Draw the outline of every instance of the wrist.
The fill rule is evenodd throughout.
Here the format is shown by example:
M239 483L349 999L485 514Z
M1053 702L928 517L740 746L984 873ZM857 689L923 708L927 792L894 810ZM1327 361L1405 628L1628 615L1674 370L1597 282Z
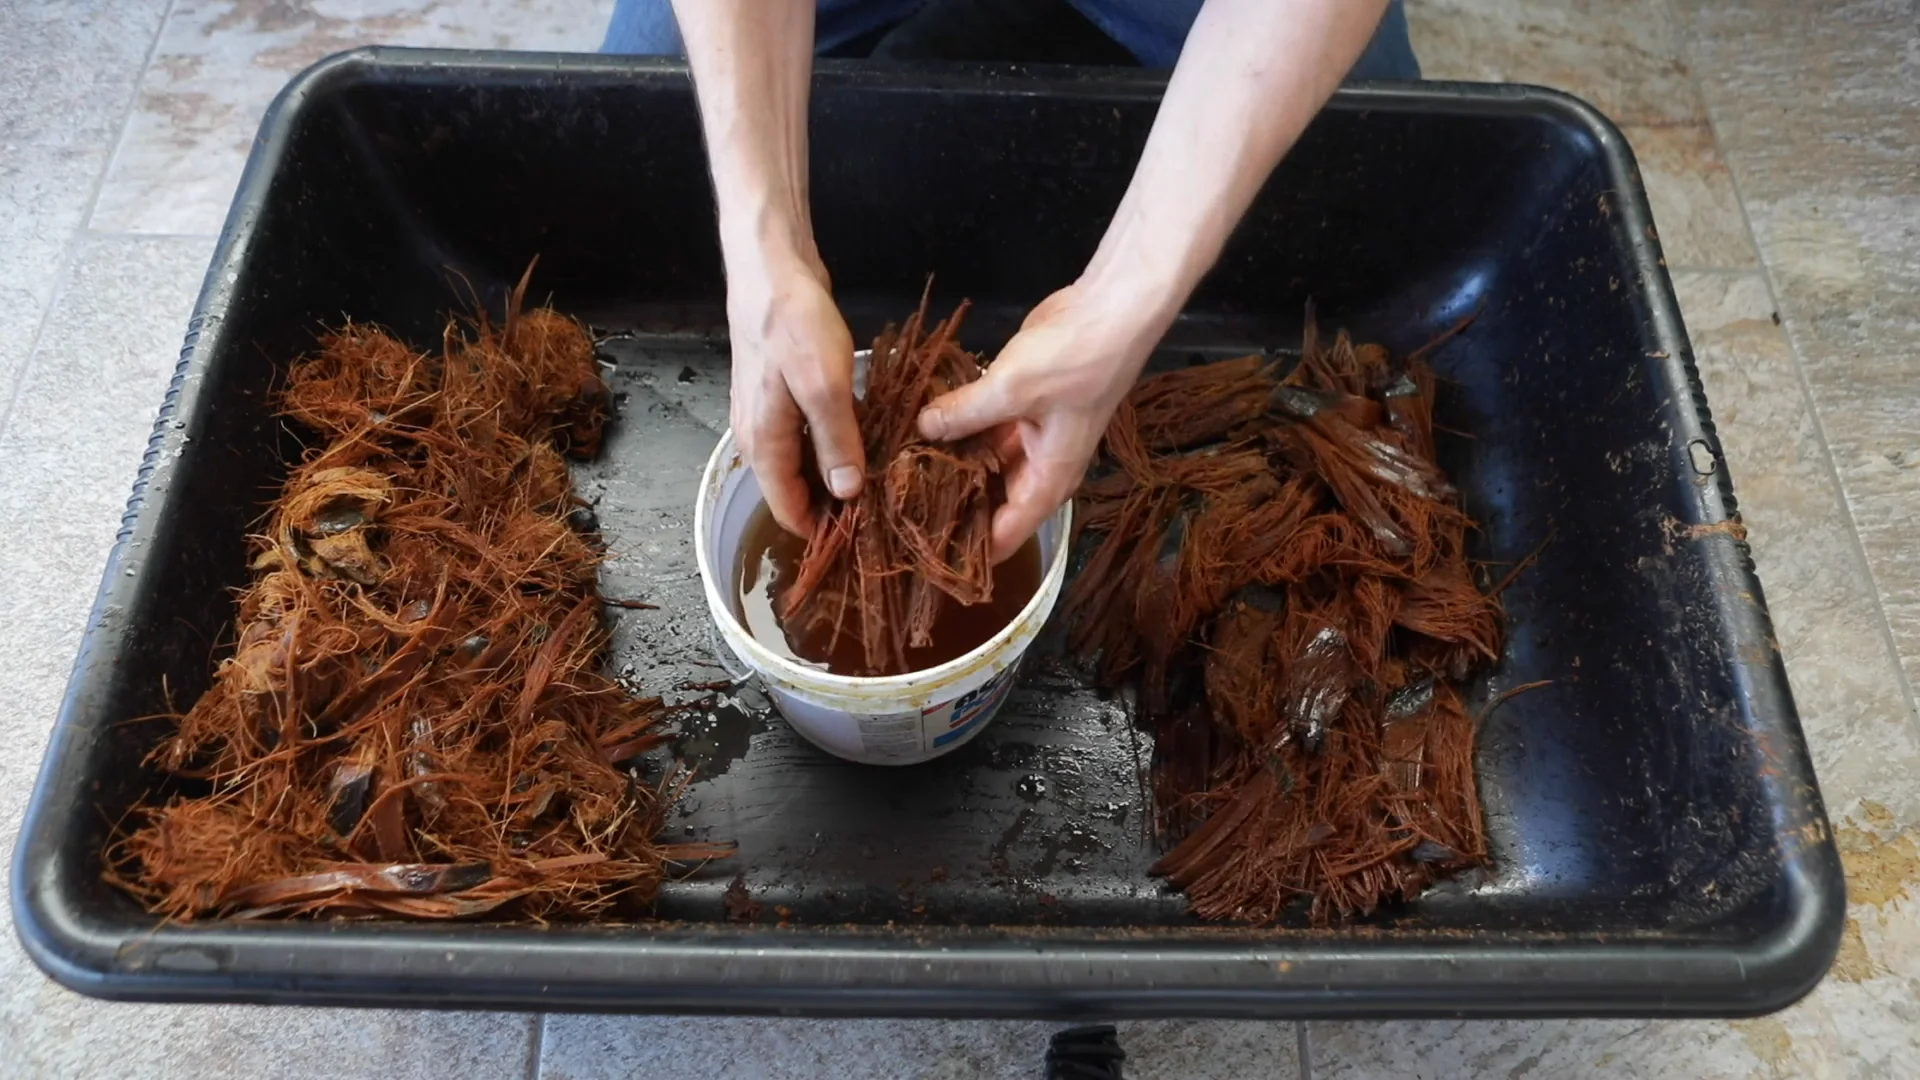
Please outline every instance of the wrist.
M1076 284L1092 307L1136 336L1147 338L1146 346L1149 350L1170 327L1217 254L1217 248L1202 235L1206 230L1183 228L1171 231L1145 219L1123 204L1113 220L1096 253Z
M798 199L776 193L762 193L731 199L722 198L718 205L720 241L723 256L729 269L760 263L775 267L798 263L816 269L821 263L803 196Z
M1138 367L1158 344L1182 310L1192 286L1165 268L1137 258L1105 265L1091 264L1076 282L1074 289L1094 323L1113 336L1111 354L1125 356Z
M745 288L748 292L774 290L797 277L809 278L825 287L830 287L828 275L814 242L809 223L786 215L762 211L754 214L747 220L728 223L723 215L721 248L730 293Z

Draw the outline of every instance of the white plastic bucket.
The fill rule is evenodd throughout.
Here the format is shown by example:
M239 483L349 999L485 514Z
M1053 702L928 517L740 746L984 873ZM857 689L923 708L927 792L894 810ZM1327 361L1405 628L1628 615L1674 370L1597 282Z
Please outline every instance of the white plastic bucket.
M1059 595L1066 569L1072 505L1063 506L1038 532L1043 571L1037 592L1014 620L979 647L948 664L900 676L866 678L835 675L785 659L751 637L735 613L732 598L741 545L749 523L763 500L755 476L737 451L731 430L725 433L707 463L694 516L696 555L709 609L723 643L744 668L756 674L785 719L800 734L830 754L869 765L908 765L926 761L958 749L988 725L1012 689L1020 659L1044 626Z

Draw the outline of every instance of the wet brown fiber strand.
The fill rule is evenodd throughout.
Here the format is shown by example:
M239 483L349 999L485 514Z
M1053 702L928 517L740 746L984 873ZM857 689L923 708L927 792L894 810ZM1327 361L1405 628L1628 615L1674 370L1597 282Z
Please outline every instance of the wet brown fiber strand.
M335 914L441 919L487 914L545 920L643 912L671 866L729 854L728 845L658 843L663 818L684 777L648 783L620 766L665 740L660 699L635 700L599 672L607 637L596 587L597 544L568 526L576 499L564 456L597 452L608 400L586 330L551 309L522 310L523 278L501 322L448 323L439 354L420 353L372 326L349 324L322 337L316 352L292 365L280 403L283 415L312 439L254 540L253 581L238 595L237 642L207 690L148 759L190 791L137 805L109 850L109 879L169 919Z
M873 344L866 390L856 407L869 471L863 489L852 501L821 498L828 508L817 519L793 582L779 598L782 622L791 637L823 642L828 654L843 634L858 637L864 662L860 669L836 673L860 676L902 674L911 670L906 650L929 647L940 612L949 605L978 605L992 600L991 520L1002 493L999 456L983 438L968 438L952 444L931 444L917 436L917 420L923 408L945 392L980 378L981 364L954 341L968 306L964 302L944 321L928 326L928 298L923 295L918 311L899 328L889 326Z
M1486 862L1486 846L1473 769L1474 725L1462 701L1462 686L1499 659L1505 619L1494 591L1482 587L1466 554L1467 517L1435 457L1430 347L1400 359L1340 334L1323 343L1309 308L1301 362L1288 375L1258 356L1197 366L1144 379L1118 411L1078 503L1079 544L1087 560L1064 601L1069 644L1099 657L1098 676L1106 685L1136 684L1142 719L1155 733L1154 790L1159 826L1175 843L1154 869L1187 892L1193 912L1208 919L1271 923L1302 902L1316 924L1370 914L1389 901L1412 899L1440 876Z

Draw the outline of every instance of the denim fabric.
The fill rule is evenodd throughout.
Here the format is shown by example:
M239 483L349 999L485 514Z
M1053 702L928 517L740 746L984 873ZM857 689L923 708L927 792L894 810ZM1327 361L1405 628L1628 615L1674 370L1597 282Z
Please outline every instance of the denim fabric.
M683 56L684 49L669 0L618 0L601 49L602 53ZM921 6L924 0L818 0L816 19L816 51L827 51L861 36L903 20Z
M1172 67L1203 0L1070 0L1073 6L1149 68ZM618 0L602 49L606 53L649 55L682 55L683 49L669 0ZM816 49L824 52L903 20L921 6L925 0L819 0L816 22ZM1421 73L1409 39L1403 0L1392 0L1376 33L1350 73L1348 79L1418 79Z

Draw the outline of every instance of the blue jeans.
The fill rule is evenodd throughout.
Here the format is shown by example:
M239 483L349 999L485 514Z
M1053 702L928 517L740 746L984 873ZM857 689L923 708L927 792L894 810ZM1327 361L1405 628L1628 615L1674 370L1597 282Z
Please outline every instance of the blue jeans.
M1203 0L1071 0L1072 6L1149 68L1171 68ZM618 0L602 49L606 53L646 55L681 55L684 51L669 0ZM905 19L921 7L925 0L818 0L816 48L826 50ZM1347 77L1351 79L1418 79L1421 72L1409 39L1403 0L1391 0L1380 27Z

